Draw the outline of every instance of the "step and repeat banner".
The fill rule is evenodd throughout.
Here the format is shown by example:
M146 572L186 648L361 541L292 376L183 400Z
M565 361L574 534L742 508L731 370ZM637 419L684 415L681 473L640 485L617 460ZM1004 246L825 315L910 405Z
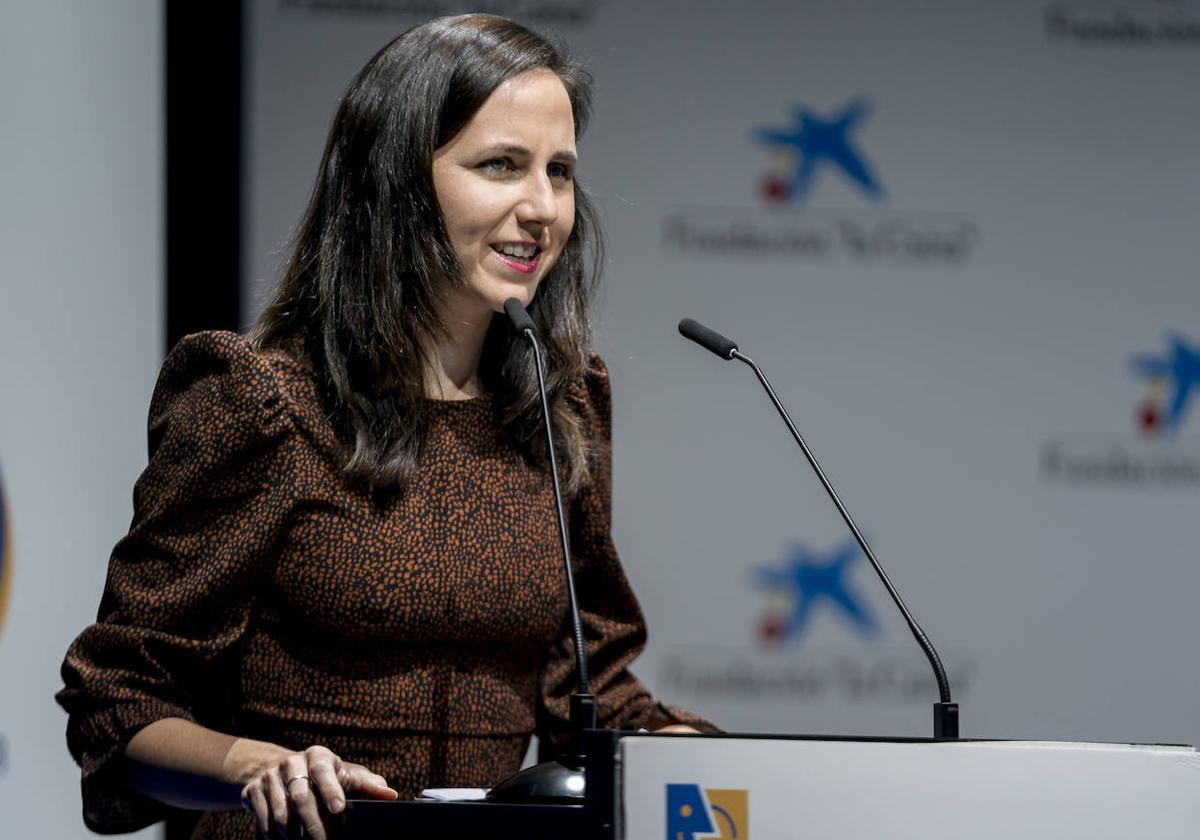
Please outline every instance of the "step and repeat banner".
M65 748L66 717L52 697L61 686L59 667L70 640L96 617L110 550L131 521L133 482L146 461L146 414L162 351L162 10L153 0L94 3L54 0L27 3L0 0L0 287L0 838L93 838L82 822L77 768Z
M934 690L927 664L748 368L722 362L676 335L676 321L692 316L731 336L765 369L896 584L943 653L966 736L1200 743L1200 573L1195 523L1200 511L1200 146L1200 2L880 0L769 2L283 0L250 5L247 22L246 319L256 315L311 188L328 124L351 75L387 40L430 15L486 9L561 37L596 76L596 117L581 145L580 179L604 210L609 250L596 344L612 370L615 398L616 540L650 622L651 642L637 669L657 693L739 731L929 735Z

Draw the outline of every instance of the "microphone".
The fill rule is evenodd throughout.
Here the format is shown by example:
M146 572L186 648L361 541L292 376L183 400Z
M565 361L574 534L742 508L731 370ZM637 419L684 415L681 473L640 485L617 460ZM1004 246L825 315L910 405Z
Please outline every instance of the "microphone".
M517 298L510 298L504 302L504 310L517 332L528 338L537 337L536 327L530 315ZM535 353L538 352L536 340L534 341Z
M940 702L934 704L934 738L957 739L959 735L959 706L951 700L949 681L941 661L932 643L910 612L798 430L760 368L752 359L739 352L736 343L692 319L682 319L678 326L679 333L726 360L738 359L751 367L814 471L905 620L914 637L929 661L938 685Z
M699 344L723 359L730 360L734 351L738 349L736 343L722 335L692 319L686 318L679 322L678 329L683 336Z
M544 762L528 768L496 785L488 794L488 800L503 802L547 802L576 801L584 797L585 789L584 766L586 759L584 731L597 728L596 697L590 693L585 636L579 612L568 536L554 446L550 408L545 384L542 352L536 327L531 317L519 300L511 298L504 302L504 310L515 330L529 342L534 353L563 560L566 577L579 683L579 689L570 698L571 745L569 751L554 761Z

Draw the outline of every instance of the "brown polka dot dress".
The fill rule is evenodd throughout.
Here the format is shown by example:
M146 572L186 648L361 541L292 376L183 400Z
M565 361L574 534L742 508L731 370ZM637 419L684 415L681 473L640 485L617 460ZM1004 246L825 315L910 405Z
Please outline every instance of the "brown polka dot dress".
M134 517L129 533L114 547L97 622L84 630L67 652L59 701L69 713L68 746L82 768L85 822L99 831L131 830L163 817L166 809L127 788L121 764L124 747L139 728L164 717L189 718L217 730L300 749L319 743L382 774L406 798L429 786L490 786L518 769L532 732L553 741L565 732L568 697L575 687L565 588L549 477L523 463L495 428L490 398L433 403L430 445L409 488L388 498L373 496L342 479L332 428L323 416L309 366L300 353L256 353L240 335L213 332L186 337L167 358L151 403L149 428L150 462L134 488ZM646 641L644 622L610 539L611 457L610 393L606 369L595 356L592 369L571 395L598 452L591 479L568 502L569 526L601 724L619 729L675 721L710 726L684 711L660 706L626 669ZM232 811L204 815L195 837L255 837L249 814Z

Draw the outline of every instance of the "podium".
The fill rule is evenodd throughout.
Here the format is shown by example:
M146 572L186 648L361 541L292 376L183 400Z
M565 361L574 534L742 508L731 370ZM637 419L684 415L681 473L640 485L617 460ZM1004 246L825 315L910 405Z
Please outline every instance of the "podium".
M348 802L339 827L342 838L356 840L479 837L491 840L582 838L588 840L863 840L1044 840L1193 840L1200 835L1200 754L1193 747L1026 741L993 741L737 735L663 736L595 730L587 733L586 795L580 804L499 804L484 802Z

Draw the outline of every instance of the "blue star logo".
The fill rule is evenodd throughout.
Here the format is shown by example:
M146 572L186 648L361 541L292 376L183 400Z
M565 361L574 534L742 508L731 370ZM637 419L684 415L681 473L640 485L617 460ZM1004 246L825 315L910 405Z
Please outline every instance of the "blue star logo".
M831 552L822 554L798 545L791 550L790 557L781 567L759 569L756 574L761 587L784 596L788 607L768 612L761 629L764 639L769 642L777 642L802 635L815 607L823 603L831 607L864 638L871 638L879 634L881 628L863 599L854 592L847 579L848 569L863 554L855 541L851 539Z
M793 126L786 128L767 128L756 131L757 138L772 148L784 153L789 160L778 163L763 185L765 196L773 200L801 200L810 189L818 168L835 167L873 201L884 199L883 187L862 154L853 144L851 134L864 119L869 109L865 100L856 97L831 117L824 118L803 105L795 109ZM791 173L785 171L787 161L791 164Z
M1181 334L1175 333L1168 336L1168 352L1162 356L1140 355L1133 358L1133 369L1138 376L1149 381L1152 391L1150 396L1140 409L1139 419L1144 431L1149 434L1164 432L1177 432L1182 423L1194 387L1200 385L1200 345L1190 343ZM1169 394L1159 392L1164 390L1169 385Z

